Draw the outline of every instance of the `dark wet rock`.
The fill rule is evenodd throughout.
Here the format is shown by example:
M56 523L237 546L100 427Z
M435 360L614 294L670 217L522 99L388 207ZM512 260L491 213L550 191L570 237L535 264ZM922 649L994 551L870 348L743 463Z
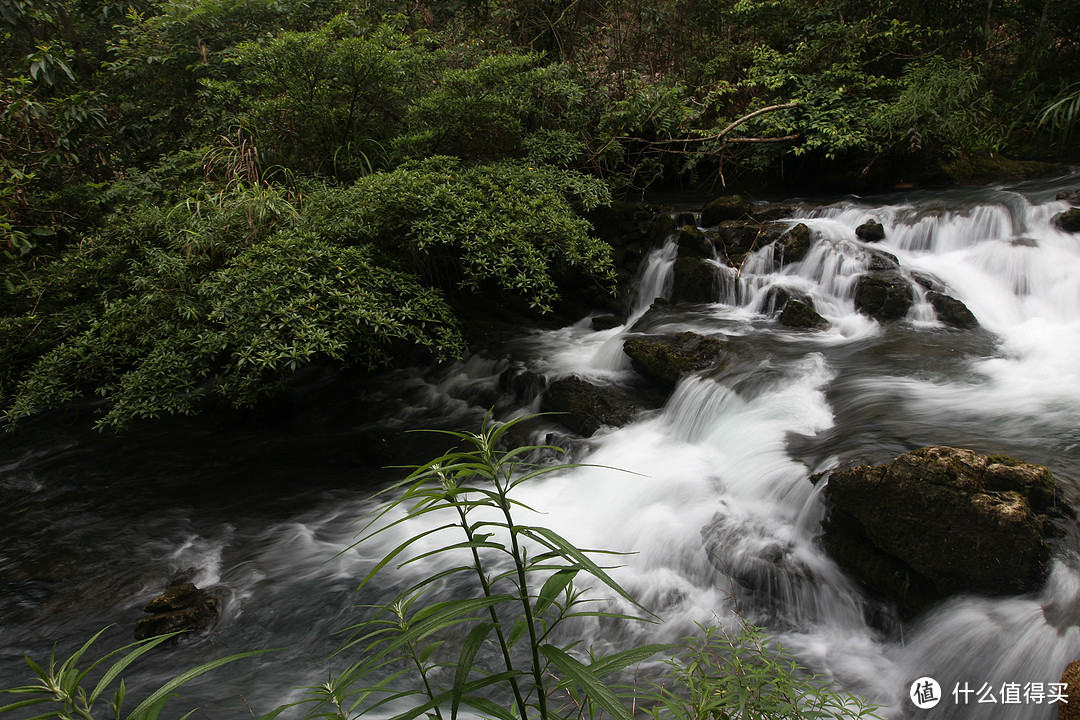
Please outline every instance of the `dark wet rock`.
M695 303L708 303L715 302L717 297L717 287L720 271L716 265L700 258L690 257L681 257L675 263L673 273L672 300L676 302Z
M220 611L220 600L208 591L199 588L189 582L171 586L163 593L155 597L144 607L144 611L152 615L141 619L136 623L134 634L136 641L162 634L176 632L194 632L209 629L217 623Z
M797 206L791 204L771 203L755 206L750 215L757 221L762 223L773 222L792 217L797 211Z
M829 323L809 304L800 300L792 299L786 305L778 318L779 325L797 329L823 329L828 327Z
M855 233L858 238L866 242L878 242L885 239L885 233L883 225L878 221L871 219L856 228Z
M861 465L833 472L823 493L828 507L822 542L835 560L868 587L899 605L903 613L911 615L950 595L958 593L1007 594L1036 591L1047 578L1051 551L1047 541L1059 533L1053 522L1071 515L1048 468L1002 456L982 456L971 450L937 446L911 451L882 466Z
M758 250L776 241L784 235L787 229L783 223L761 223L751 220L734 220L720 223L716 229L706 234L713 242L721 256L730 264L734 266L740 264L748 253Z
M678 241L678 253L680 257L706 258L714 256L712 245L701 230L693 225L685 225L679 230Z
M544 394L541 405L546 412L564 413L559 420L575 431L585 436L591 436L603 426L616 427L630 423L638 413L647 408L641 399L641 394L620 386L595 384L577 376L573 376L552 382Z
M721 340L691 332L684 332L673 335L638 337L628 338L624 344L624 351L630 358L635 369L639 372L667 388L673 387L681 377L689 373L719 366L724 356L724 344Z
M894 255L885 251L875 249L870 253L871 257L869 265L869 271L874 272L891 271L900 269L900 264L898 258Z
M776 251L774 256L778 264L788 264L801 261L806 255L810 248L811 242L811 233L809 227L802 223L798 223L783 233L776 241Z
M922 287L927 290L931 290L940 291L943 287L941 282L929 275L919 272L911 272L910 274L913 280Z
M604 314L595 316L591 320L591 325L593 330L600 331L613 329L624 323L624 319L614 314Z
M792 293L786 287L775 285L770 287L766 292L766 296L763 308L764 312L769 314L783 310L792 299ZM807 296L799 295L804 301L808 300Z
M1054 215L1053 222L1057 227L1066 232L1075 233L1080 233L1080 208L1073 208L1073 209Z
M975 317L962 301L940 292L928 291L927 298L933 307L939 320L947 325L961 329L970 329L978 327L979 323Z
M739 195L730 195L717 198L705 205L701 213L700 220L701 227L712 227L728 220L735 220L751 214L753 207L749 201Z
M693 213L685 212L681 212L674 215L673 220L675 227L682 227L686 225L696 225L696 221Z
M855 306L858 311L880 320L894 320L904 317L914 302L914 294L913 289L906 279L897 272L873 272L862 275L858 280L855 289Z
M1080 206L1080 189L1073 189L1075 190L1063 191L1056 194L1055 199L1061 201L1065 201L1074 206Z

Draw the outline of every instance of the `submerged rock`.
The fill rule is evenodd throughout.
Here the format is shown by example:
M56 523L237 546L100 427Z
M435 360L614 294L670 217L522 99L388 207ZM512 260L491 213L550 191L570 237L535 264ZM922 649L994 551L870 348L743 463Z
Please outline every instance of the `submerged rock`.
M903 318L914 303L914 291L906 279L897 272L871 272L861 276L856 283L854 299L856 310L879 320L893 320Z
M961 329L971 329L979 326L979 322L963 302L946 294L934 291L927 291L927 298L934 309L940 321L950 326Z
M628 338L624 344L624 351L630 358L634 369L665 387L672 388L683 375L716 366L721 362L724 352L724 344L721 340L691 332L685 332L673 335Z
M169 587L164 593L155 597L144 607L144 611L152 614L136 622L134 633L135 640L141 640L165 633L189 631L193 632L208 629L215 625L219 618L220 602L218 598L208 591L197 587L192 583L184 582Z
M871 219L856 228L855 233L858 238L866 242L878 242L885 239L885 233L883 225L878 221Z
M564 413L559 419L570 428L585 436L591 436L603 426L617 427L629 424L639 412L647 408L640 394L620 386L595 384L577 376L573 376L553 382L544 393L542 404L544 411Z
M1049 571L1050 548L1047 539L1057 534L1052 519L1071 515L1048 468L1002 456L984 456L967 449L937 446L911 451L886 464L875 466L861 465L832 473L824 492L828 510L824 524L823 544L836 561L868 587L898 604L904 614L914 614L953 593L1011 594L1035 591L1043 584Z
M1076 189L1072 190L1058 192L1055 197L1056 200L1069 202L1073 207L1080 206L1080 189Z

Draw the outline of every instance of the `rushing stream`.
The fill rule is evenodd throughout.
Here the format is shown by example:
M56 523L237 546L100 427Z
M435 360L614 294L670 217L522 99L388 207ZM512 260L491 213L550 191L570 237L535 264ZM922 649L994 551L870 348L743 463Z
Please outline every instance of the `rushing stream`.
M941 444L1007 454L1048 465L1076 503L1080 486L1080 237L1055 230L1049 219L1067 207L1054 192L1080 184L1078 177L1016 185L801 204L788 222L809 225L814 243L806 258L776 270L768 248L725 274L715 303L647 311L653 299L670 292L675 243L655 249L642 268L626 325L597 333L587 319L561 330L537 332L507 345L506 357L475 357L448 367L390 373L376 386L312 374L299 384L293 408L257 426L230 427L228 419L160 423L119 439L92 433L82 418L49 417L0 442L0 687L27 679L23 652L42 659L55 641L61 654L112 622L102 648L126 643L142 606L176 573L193 566L197 586L213 588L224 603L219 626L147 662L147 685L223 653L270 647L286 649L223 668L181 692L181 703L219 719L245 716L241 694L258 713L299 696L293 688L325 679L324 659L341 640L332 634L359 618L358 604L379 602L389 590L354 588L378 557L409 529L377 546L350 548L374 487L397 475L356 458L356 438L382 428L451 427L474 430L489 407L502 419L539 409L535 378L557 379L574 373L598 382L618 382L633 374L621 345L629 334L691 331L723 336L741 359L715 378L684 377L662 409L572 444L573 461L631 471L586 467L521 486L519 500L546 513L529 521L546 524L579 545L630 552L616 578L664 623L587 628L597 646L676 640L700 623L735 621L737 614L768 629L802 664L880 705L890 718L1052 718L1058 710L1046 701L1001 702L1004 687L1056 683L1067 661L1080 657L1080 555L1074 546L1059 549L1047 586L1030 596L952 598L912 623L903 623L838 569L817 544L824 507L810 476L845 461L882 462L922 445ZM922 294L904 320L885 325L855 312L853 285L872 257L853 229L872 216L884 225L887 239L875 246L896 256L904 273L931 276L970 309L982 327L964 331L942 326ZM818 332L778 326L770 302L778 289L809 296L830 327ZM937 678L946 697L933 711L917 710L906 697L910 683L921 675ZM531 424L537 439L566 431L545 417ZM992 687L997 704L978 702L983 688Z

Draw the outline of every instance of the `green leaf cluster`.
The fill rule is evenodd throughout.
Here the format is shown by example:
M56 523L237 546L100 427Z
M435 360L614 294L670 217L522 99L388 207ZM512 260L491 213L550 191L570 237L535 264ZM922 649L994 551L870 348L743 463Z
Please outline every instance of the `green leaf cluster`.
M251 406L286 383L297 369L317 362L378 368L424 352L430 360L458 357L464 347L450 302L456 294L493 286L522 298L539 311L547 311L559 294L553 271L574 268L600 278L611 278L610 248L590 236L580 212L608 201L605 186L592 178L554 168L510 163L467 167L450 158L437 158L368 176L347 187L314 186L311 193L244 181L172 206L148 205L136 209L11 288L22 310L0 320L0 385L9 421L95 394L110 401L98 425L120 428L139 418L196 412L211 394L239 407Z

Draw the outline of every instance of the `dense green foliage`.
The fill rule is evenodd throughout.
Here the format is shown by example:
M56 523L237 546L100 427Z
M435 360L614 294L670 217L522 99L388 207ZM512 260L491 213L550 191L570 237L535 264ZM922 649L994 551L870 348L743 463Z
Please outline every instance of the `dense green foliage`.
M560 290L554 269L573 268L606 282L611 268L605 250L590 240L580 213L608 198L595 179L618 191L676 182L707 183L753 174L762 179L834 178L880 184L940 177L1001 157L1067 156L1076 149L1079 8L1066 0L994 0L985 4L771 0L556 1L490 0L400 4L392 0L118 0L102 3L0 0L0 354L0 408L11 419L96 392L111 400L105 423L120 426L141 415L192 410L208 394L246 405L284 382L292 369L311 362L394 364L415 358L418 347L438 359L461 350L453 306L465 291L513 292L538 312L550 309Z

